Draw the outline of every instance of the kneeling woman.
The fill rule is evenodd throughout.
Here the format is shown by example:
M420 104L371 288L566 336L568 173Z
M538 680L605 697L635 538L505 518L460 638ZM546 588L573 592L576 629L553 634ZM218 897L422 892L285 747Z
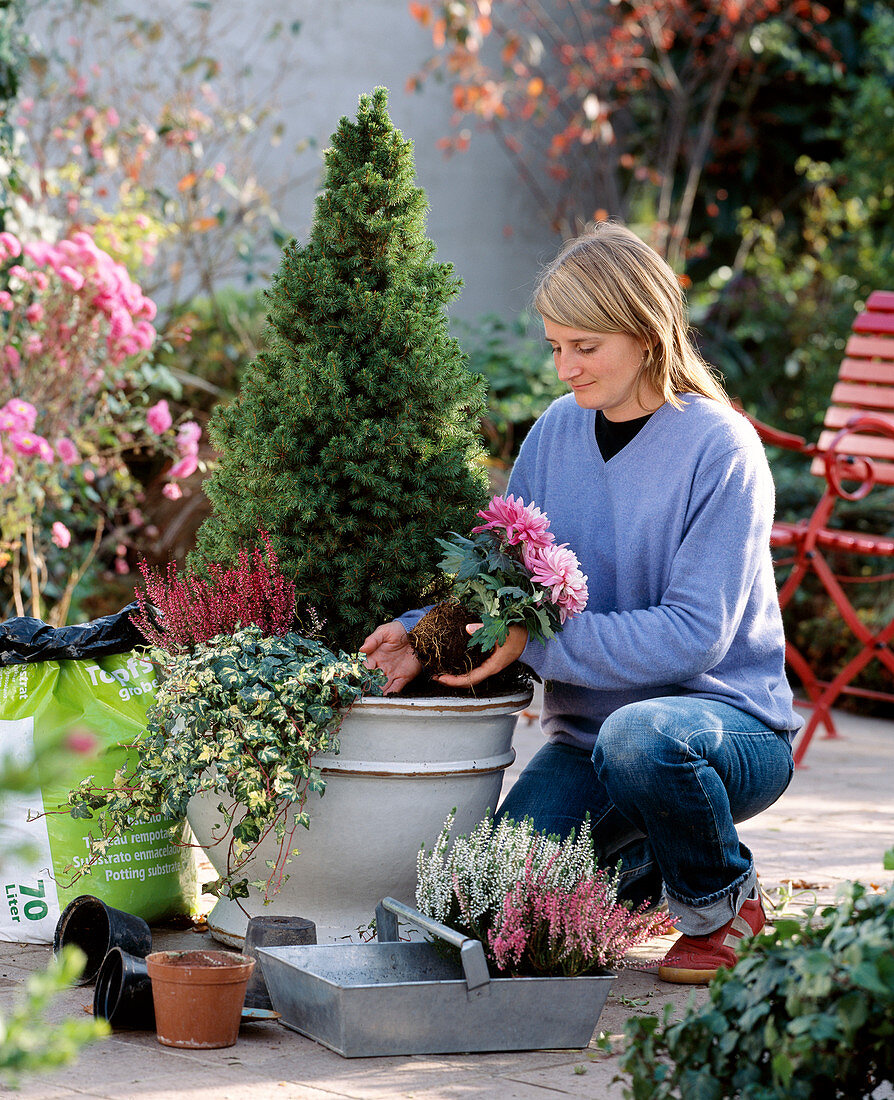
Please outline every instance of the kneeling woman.
M505 644L469 675L437 677L445 686L472 686L519 658L543 680L542 728L547 740L510 791L498 814L532 818L538 830L566 835L588 816L602 865L622 863L622 895L636 901L664 895L681 935L659 968L659 976L673 982L702 983L735 961L738 942L765 925L751 852L740 842L735 825L773 804L784 791L792 775L791 741L798 727L784 670L784 639L768 542L775 498L762 444L744 417L737 413L691 341L680 284L666 262L627 229L607 222L566 246L541 277L534 299L561 379L572 392L554 402L525 438L507 490L546 511L557 542L571 545L588 577L589 606L548 643L530 642L524 629L514 625ZM388 690L399 690L421 670L405 636L421 612L378 628L362 646L369 664L388 673Z

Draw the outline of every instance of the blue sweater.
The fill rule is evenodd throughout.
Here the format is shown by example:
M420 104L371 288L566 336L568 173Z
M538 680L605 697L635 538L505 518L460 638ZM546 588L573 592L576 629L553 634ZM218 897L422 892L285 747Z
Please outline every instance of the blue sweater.
M690 394L682 411L667 403L658 409L633 440L606 464L594 438L594 411L581 409L570 394L556 400L531 429L512 472L508 491L545 510L558 543L568 543L588 577L589 599L586 611L568 620L561 634L547 643L529 642L521 658L546 683L541 723L548 738L591 749L603 719L626 703L662 696L687 694L727 702L792 737L799 727L784 669L784 640L769 545L774 506L773 482L761 442L746 418L721 403Z

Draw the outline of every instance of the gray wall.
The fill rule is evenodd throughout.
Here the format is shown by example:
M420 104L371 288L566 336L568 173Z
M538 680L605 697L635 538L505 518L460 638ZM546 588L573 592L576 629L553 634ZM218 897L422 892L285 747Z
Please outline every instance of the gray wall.
M256 8L303 20L295 45L298 62L293 76L294 86L283 91L300 102L300 118L290 120L291 132L313 134L324 148L341 115L355 113L359 95L381 85L388 87L391 116L404 135L414 141L419 184L426 190L431 208L428 223L429 235L438 247L438 258L453 262L465 286L452 311L467 319L492 310L509 317L525 307L536 271L555 252L559 242L532 203L502 149L490 133L474 133L470 151L447 158L435 145L438 138L450 132L450 99L448 87L431 82L419 94L404 90L408 77L432 51L429 33L410 18L406 0L254 0ZM296 184L281 208L288 227L299 236L307 231L312 213L314 180Z

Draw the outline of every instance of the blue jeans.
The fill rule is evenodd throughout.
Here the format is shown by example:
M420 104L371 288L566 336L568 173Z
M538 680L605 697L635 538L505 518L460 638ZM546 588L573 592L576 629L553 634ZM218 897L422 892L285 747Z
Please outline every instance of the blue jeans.
M756 884L756 875L751 852L740 842L734 823L751 818L774 803L789 785L793 768L791 748L786 737L731 705L696 697L678 696L647 700L624 706L609 716L600 729L593 752L560 743L548 743L533 757L499 808L496 817L531 818L536 829L564 837L579 827L588 813L597 859L605 868L621 863L620 897L637 903L647 899L657 901L663 891L677 928L690 935L705 935L733 918Z

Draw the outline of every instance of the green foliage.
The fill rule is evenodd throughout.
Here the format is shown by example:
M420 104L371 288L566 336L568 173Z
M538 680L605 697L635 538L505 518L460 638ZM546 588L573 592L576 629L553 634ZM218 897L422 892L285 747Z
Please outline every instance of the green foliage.
M327 635L354 649L377 624L421 603L438 578L435 534L470 527L487 494L477 427L483 408L482 382L468 375L458 343L448 335L446 305L460 287L450 265L432 262L434 246L424 235L425 196L414 184L413 151L387 117L387 93L381 88L372 97L362 96L357 121L343 118L326 155L327 171L309 242L288 244L269 294L268 347L249 368L235 403L215 413L209 434L221 454L220 466L205 485L215 511L199 531L196 563L230 560L238 547L251 545L260 528L268 531L285 573L294 577L298 603L315 608L326 623Z
M9 116L18 95L21 71L25 60L25 45L22 30L23 0L0 0L0 231L5 227L5 214L8 203L8 189L17 187L18 167L14 149L14 129Z
M625 1031L631 1044L621 1063L630 1080L623 1093L630 1100L723 1100L742 1097L751 1100L847 1100L868 1095L882 1082L894 1080L894 889L875 895L859 884L849 884L837 905L808 911L806 923L779 919L774 930L751 940L734 969L720 972L710 987L708 1003L688 1009L683 1019L672 1023L669 1005L662 1022L655 1016L632 1018Z
M80 977L86 958L77 947L67 947L52 959L46 970L32 974L25 982L25 995L8 1016L0 1016L0 1071L9 1083L15 1084L20 1074L47 1070L71 1063L85 1044L108 1035L111 1029L105 1020L88 1017L70 1017L58 1023L48 1021L47 1012L55 996L70 986Z
M561 628L560 607L550 599L550 589L535 581L525 564L518 548L503 543L489 531L473 534L468 538L453 533L450 540L436 540L444 552L439 567L451 580L451 595L466 609L481 617L482 626L469 638L469 645L488 653L506 641L510 624L524 625L532 639L543 642L554 637Z
M90 1018L75 1018L52 1024L46 1015L53 998L79 978L86 960L79 948L68 947L54 957L46 970L32 974L25 984L25 994L9 1013L0 1013L0 1081L14 1086L22 1074L55 1068L73 1061L82 1046L109 1033L107 1021ZM0 759L0 810L4 792L33 790L35 786L35 762L16 761L7 757ZM42 774L56 767L55 748L39 760ZM27 852L7 849L0 853L0 858L25 857Z
M345 714L363 693L379 694L385 678L358 658L332 653L319 641L293 633L265 637L258 626L200 643L193 652L173 655L153 650L161 675L156 697L147 717L147 735L135 744L136 763L117 772L113 788L98 788L90 776L69 795L72 817L91 817L99 811L100 829L91 846L91 857L100 858L111 842L133 826L150 822L155 814L183 820L191 796L208 791L222 794L221 813L226 826L233 826L227 875L217 888L229 897L247 896L249 885L274 892L284 879L283 870L291 852L290 839L297 826L310 827L305 805L308 792L322 793L326 785L312 759L314 753L338 750L337 733ZM271 867L268 881L249 882L236 876L268 832L280 840L280 859ZM233 820L236 803L245 811L240 820Z
M469 370L484 377L488 387L487 406L480 428L492 458L507 467L513 461L528 430L554 399L567 392L567 387L558 379L550 350L539 335L533 334L539 321L524 313L510 322L490 313L472 322L456 322L455 331L469 359Z

